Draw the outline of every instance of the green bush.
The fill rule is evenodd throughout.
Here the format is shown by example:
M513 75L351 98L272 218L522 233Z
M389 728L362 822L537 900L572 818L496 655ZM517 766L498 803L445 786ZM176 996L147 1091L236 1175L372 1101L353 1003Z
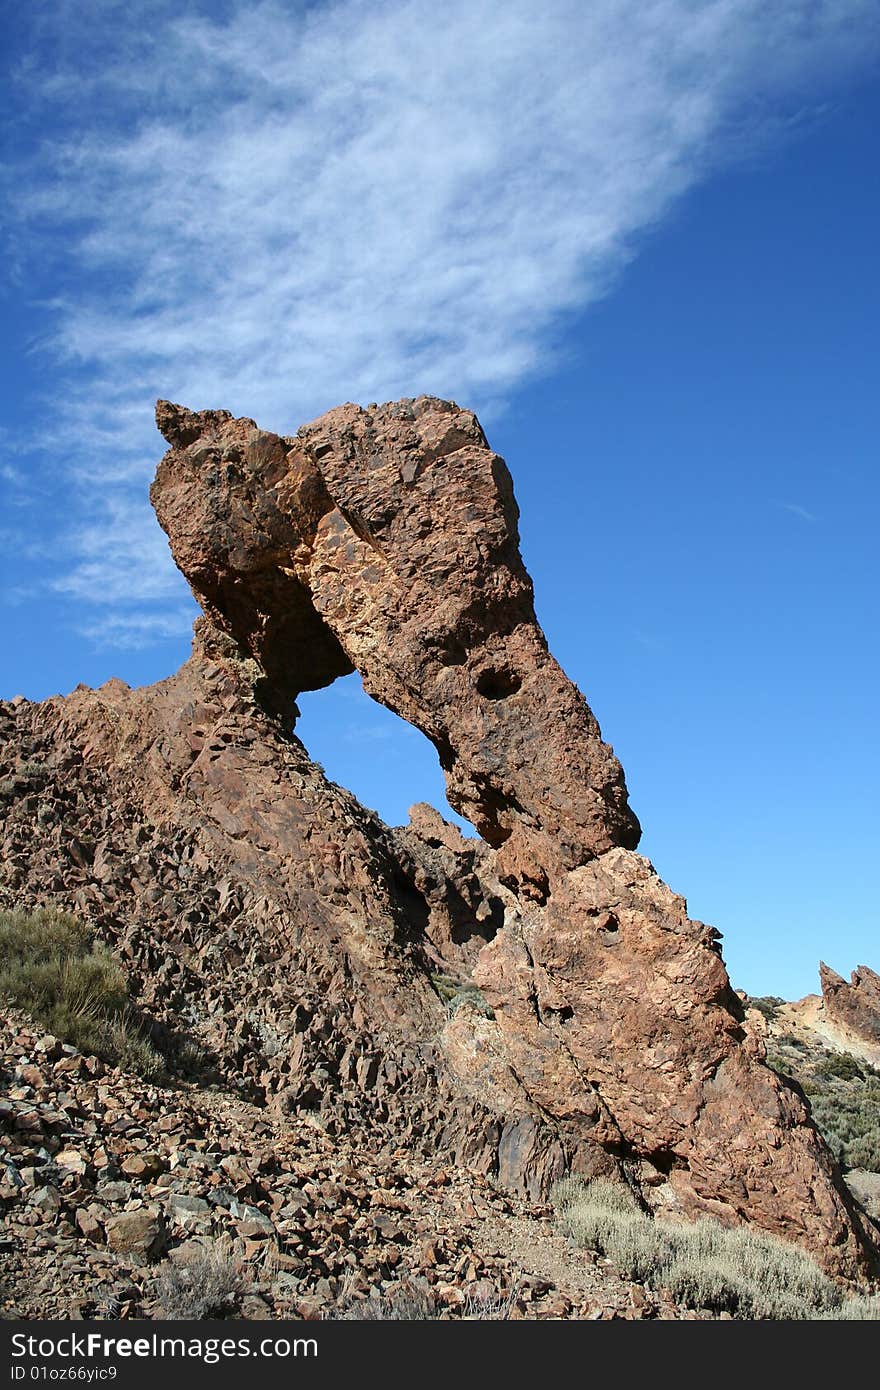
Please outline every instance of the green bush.
M148 1077L161 1071L161 1060L134 1019L121 966L105 946L95 941L87 927L69 914L44 909L31 913L0 911L0 999L5 999L31 1015L41 1027L81 1051Z
M580 1245L608 1257L624 1277L665 1289L684 1306L716 1313L726 1312L740 1319L806 1319L822 1317L841 1307L841 1292L805 1252L772 1237L741 1228L728 1230L706 1219L687 1225L656 1219L642 1209L626 1187L602 1179L586 1184L570 1179L554 1188L553 1198L570 1235Z
M810 1098L814 1119L836 1157L847 1168L861 1168L880 1173L880 1083L870 1075L862 1085L847 1087L834 1083L813 1093Z
M809 1100L814 1121L837 1159L846 1169L861 1168L880 1173L880 1074L867 1063L847 1053L816 1047L806 1050L796 1046L788 1035L773 1038L774 1048L768 1051L767 1063L781 1075L795 1080Z
M880 1172L880 1126L876 1126L864 1132L845 1146L845 1163L848 1168L865 1170L875 1172Z
M746 1006L759 1010L767 1021L771 1022L776 1018L778 1011L784 1000L777 996L765 996L761 997L747 997Z
M829 1052L815 1068L816 1077L831 1079L850 1080L864 1080L866 1071L871 1070L849 1053Z

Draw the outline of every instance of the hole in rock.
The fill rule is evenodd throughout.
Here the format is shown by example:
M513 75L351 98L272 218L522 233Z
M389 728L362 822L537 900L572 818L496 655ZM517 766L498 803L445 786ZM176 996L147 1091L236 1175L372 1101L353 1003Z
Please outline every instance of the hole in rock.
M338 679L327 689L301 693L296 700L301 713L294 730L313 760L321 764L330 779L353 793L363 805L376 811L388 825L407 825L409 807L418 802L428 802L470 838L479 838L474 827L452 810L445 797L445 785L436 750L422 732L372 699L364 690L358 672Z
M479 675L476 684L477 692L486 699L493 700L502 700L516 693L521 687L521 679L516 673L506 669L488 669Z
M596 928L600 936L610 940L616 937L619 932L619 924L613 913L607 912L603 912L598 915L596 922Z

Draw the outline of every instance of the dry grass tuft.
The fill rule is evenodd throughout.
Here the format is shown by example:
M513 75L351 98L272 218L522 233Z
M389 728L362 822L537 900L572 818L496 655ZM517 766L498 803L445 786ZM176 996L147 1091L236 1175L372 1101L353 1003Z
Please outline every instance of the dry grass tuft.
M153 1299L158 1315L165 1320L185 1320L222 1319L234 1313L240 1298L247 1290L247 1279L233 1245L229 1240L221 1238L214 1241L184 1259L165 1261L157 1275L152 1289Z
M878 1298L859 1298L844 1302L841 1290L804 1251L772 1237L743 1228L728 1230L706 1219L687 1225L658 1220L643 1210L627 1187L601 1179L587 1184L571 1178L553 1190L562 1221L576 1244L607 1256L625 1278L669 1291L676 1301L691 1308L753 1320L788 1320L877 1317Z
M109 950L95 940L87 927L69 914L46 909L30 913L0 910L0 997L29 1013L40 1026L82 1051L151 1079L162 1071L161 1059L135 1021L128 997L124 972Z

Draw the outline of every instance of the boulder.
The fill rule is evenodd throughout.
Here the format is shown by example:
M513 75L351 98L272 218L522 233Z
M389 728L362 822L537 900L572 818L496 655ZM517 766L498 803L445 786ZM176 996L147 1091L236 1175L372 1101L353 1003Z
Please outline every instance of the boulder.
M108 1247L116 1253L136 1257L145 1262L151 1262L161 1255L165 1241L165 1225L160 1213L149 1209L141 1209L120 1213L108 1219L105 1226L105 1236Z

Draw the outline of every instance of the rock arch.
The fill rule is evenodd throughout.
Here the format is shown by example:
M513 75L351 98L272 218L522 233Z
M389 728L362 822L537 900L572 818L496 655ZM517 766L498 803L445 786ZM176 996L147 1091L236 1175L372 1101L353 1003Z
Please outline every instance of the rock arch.
M201 650L231 642L252 665L254 688L265 709L292 717L297 695L357 668L368 693L423 731L439 752L450 804L475 825L490 848L467 869L497 916L484 938L467 942L487 1011L459 1008L442 1032L441 1053L457 1088L506 1118L496 1150L506 1177L538 1172L540 1183L563 1165L593 1171L601 1154L626 1163L651 1205L756 1225L808 1245L838 1272L851 1273L876 1259L876 1241L850 1197L801 1097L766 1066L762 1040L749 1032L721 958L718 932L688 918L686 905L636 852L639 825L629 806L623 772L583 697L551 656L534 612L532 586L519 554L516 505L507 466L490 448L475 415L449 402L426 397L378 407L340 406L286 438L260 431L252 420L159 402L156 419L169 444L150 494L174 555L206 614ZM438 895L430 857L459 855L438 817L397 841L423 896Z

